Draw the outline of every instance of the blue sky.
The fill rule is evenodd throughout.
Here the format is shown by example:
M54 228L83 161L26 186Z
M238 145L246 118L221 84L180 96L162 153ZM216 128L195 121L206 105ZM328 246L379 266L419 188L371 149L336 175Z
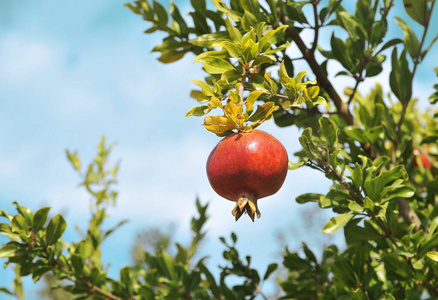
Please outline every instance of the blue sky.
M188 81L204 77L200 64L193 64L193 56L188 55L181 61L168 65L160 64L150 50L162 40L160 35L144 35L143 31L150 26L125 8L121 0L63 1L0 1L0 207L14 213L13 200L36 210L42 206L52 206L52 214L63 213L68 224L65 240L70 241L79 239L74 229L75 224L85 227L89 218L87 194L78 186L79 178L66 160L65 149L77 150L84 165L91 160L102 135L106 136L108 141L116 143L112 156L114 161L121 159L118 188L120 192L117 207L109 210L111 217L107 224L114 224L123 219L130 220L104 244L103 255L104 262L111 263L110 275L116 278L121 267L130 263L130 250L137 233L152 226L164 226L173 221L177 226L175 239L183 244L189 242L190 220L195 213L195 200L198 195L202 203L210 202L207 240L201 249L202 254L211 256L210 263L214 268L221 259L222 246L218 240L219 235L229 237L232 230L237 233L242 255L252 255L254 264L262 273L271 260L282 261L278 254L282 250L277 239L278 233L283 233L290 249L298 249L303 240L316 250L328 243L335 242L342 246L342 231L330 236L322 234L321 229L331 216L330 212L320 210L313 205L299 206L294 200L298 195L308 192L326 192L330 184L321 173L308 169L300 169L289 173L283 188L274 196L259 201L263 217L252 224L247 217L235 223L230 213L234 204L217 196L209 186L205 173L205 161L219 139L201 127L202 118L185 118L185 112L196 104L189 96L190 90L196 87ZM435 78L432 68L438 66L433 60L435 55L429 54L429 60L421 67L414 92L425 106ZM295 128L279 129L272 121L261 128L277 137L285 146L290 156L299 149L298 132ZM366 82L360 91L367 91L376 81L387 82L387 73ZM341 77L334 81L339 92L350 83ZM187 1L178 1L182 13L188 12ZM0 278L10 278L11 271L0 269ZM10 280L1 280L0 285L10 286ZM295 68L309 69L303 64ZM308 220L313 213L318 217Z

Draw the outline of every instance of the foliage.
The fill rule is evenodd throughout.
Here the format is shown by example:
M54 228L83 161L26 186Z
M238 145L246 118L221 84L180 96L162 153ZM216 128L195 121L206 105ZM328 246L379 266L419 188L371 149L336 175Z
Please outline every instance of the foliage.
M204 128L220 136L229 134L232 130L249 131L272 118L279 127L296 126L303 131L299 140L303 150L295 153L296 159L288 165L292 171L306 166L323 173L333 184L326 194L306 193L295 199L300 204L315 202L321 209L332 209L336 215L322 229L326 235L344 229L346 248L341 250L333 245L326 247L320 260L305 244L301 255L285 250L282 267L287 275L277 277L282 291L279 299L414 299L438 297L438 176L438 113L421 112L413 96L415 75L438 37L427 38L435 0L403 0L404 8L410 19L394 18L404 36L388 39L389 14L395 4L394 0L357 0L354 12L347 11L340 0L317 1L231 0L228 5L220 0L212 0L212 7L203 0L190 0L195 10L189 13L192 22L186 21L172 1L168 12L158 1L139 0L125 5L153 26L145 32L164 31L163 43L151 50L160 53L159 61L169 63L179 60L187 53L193 53L208 75L202 80L193 80L202 89L192 91L191 96L201 104L191 109L186 115L203 116L218 107L224 114L204 117ZM6 265L14 264L17 275L13 290L1 288L2 292L22 297L21 276L31 275L35 282L45 273L50 272L57 278L71 283L59 287L84 299L243 299L266 298L260 286L279 268L276 263L269 264L263 278L251 265L251 257L241 258L236 248L237 236L232 233L230 242L223 238L225 265L221 267L219 278L206 266L206 258L194 259L196 250L206 234L202 228L207 220L206 207L197 201L199 216L192 221L193 240L186 248L178 243L176 255L169 255L164 247L154 253L144 252L144 261L120 271L120 280L109 278L100 260L100 244L115 228L104 231L101 227L105 217L105 206L115 202L118 193L112 189L118 166L108 170L106 164L110 148L101 141L95 161L86 169L82 184L93 198L90 226L81 242L69 244L61 239L67 223L60 214L48 220L49 207L34 212L17 204L17 215L0 212L7 222L0 224L0 233L11 240L0 248L0 258L6 258ZM380 82L386 80L387 92L378 83L365 95L358 93L362 82L378 75ZM354 84L339 94L331 80L338 75L346 77ZM296 60L305 60L316 80L309 80L306 70L295 73ZM76 153L66 152L76 171L81 172L81 164ZM414 151L423 154L432 162L432 168L426 168L414 155ZM243 281L232 286L227 281L228 276L237 276ZM313 42L308 45L302 37L313 31ZM431 104L437 104L437 85L429 100ZM330 37L330 45L320 45L322 35ZM291 43L296 46L300 53L289 52ZM388 79L382 70L390 66ZM422 29L414 32L413 22ZM332 64L339 66L334 75Z

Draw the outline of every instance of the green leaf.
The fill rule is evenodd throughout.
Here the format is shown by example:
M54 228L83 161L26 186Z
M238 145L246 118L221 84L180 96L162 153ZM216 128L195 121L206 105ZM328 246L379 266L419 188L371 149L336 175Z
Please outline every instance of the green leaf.
M165 252L163 250L162 254L162 258L164 262L165 267L169 275L169 278L173 280L177 279L176 273L175 271L173 259Z
M272 264L269 264L267 269L263 278L263 280L267 280L272 273L277 270L278 266L278 264L274 263L270 263Z
M403 0L404 6L406 11L411 18L420 24L420 25L425 26L426 24L427 17L429 13L428 8L427 10L426 0Z
M399 255L394 253L388 253L390 254L386 254L383 258L384 265L387 272L392 274L393 275L397 276L397 278L408 279L412 277L412 272L410 267L406 259Z
M5 293L9 295L14 296L14 293L9 290L8 289L4 287L0 287L0 292Z
M373 211L374 211L375 204L374 203L368 196L364 198L364 208L372 212Z
M230 37L232 42L240 44L242 37L242 35L238 29L232 25L231 21L227 18L225 20L225 24Z
M188 111L186 115L186 118L192 116L203 116L209 112L211 110L207 107L209 106L199 106L201 107L195 106Z
M241 22L243 29L248 32L251 30L251 26L252 28L256 28L258 24L257 18L256 18L254 14L250 13L249 11L245 11Z
M308 22L305 15L300 7L296 3L292 2L285 2L289 4L288 5L286 9L287 12L289 17L293 20L301 24L308 24Z
M76 150L73 154L66 150L67 157L68 159L72 164L75 169L79 172L81 171L81 163L77 155L77 154Z
M417 55L419 54L420 44L418 39L411 27L404 21L401 18L397 17L395 18L398 24L403 31L404 33L404 41L406 48L412 59L416 59Z
M31 226L32 225L34 216L32 210L26 207L22 206L20 206L15 200L13 203L15 206L16 204L17 210L21 216L23 216L26 220L29 226Z
M310 72L306 71L300 71L295 77L295 79L294 77L296 83L298 83L302 82L302 81L305 76L306 75Z
M402 52L399 60L397 53L397 48L394 47L391 58L392 64L392 69L390 75L390 86L392 91L397 98L403 103L404 103L410 100L412 92L412 88L410 80L411 74L408 63L406 57L405 51Z
M336 59L345 69L349 71L353 69L353 64L349 56L345 54L349 52L348 51L347 46L345 42L338 38L336 38L333 32L331 39L330 43L331 43L332 52Z
M423 62L423 60L429 51L432 47L438 40L438 36L437 34L433 40L432 40L427 49L424 50L421 54L421 59Z
M205 34L199 36L193 39L189 40L189 44L190 43L196 46L205 48L220 47L221 42L229 39L229 33L226 31L217 31L217 32Z
M19 244L17 243L8 243L0 249L0 258L3 258L14 257L17 251L18 249L19 251Z
M285 89L291 89L291 87L295 88L295 79L292 79L288 74L285 63L285 61L284 59L281 63L279 70L279 75L281 83L287 88Z
M167 25L168 21L168 15L164 7L158 2L154 0L153 3L154 10L157 16L158 20L157 19L158 23L159 23L163 25Z
M213 74L220 74L225 73L225 72L230 70L234 70L234 66L227 61L226 60L215 57L207 57L199 59L196 60L203 64L204 68L208 73Z
M275 103L271 102L268 102L262 105L257 105L257 109L255 113L254 114L250 116L248 120L252 122L259 122L268 118L271 116L272 116L272 112L279 108L277 107L279 106L275 106Z
M252 65L252 67L255 67L263 64L276 62L276 58L271 56L271 55L261 55L257 56Z
M208 130L214 133L219 134L225 133L226 131L231 130L236 128L236 125L232 121L225 117L221 116L208 116L204 119L204 123L203 126Z
M186 264L188 261L188 251L182 246L178 243L176 243L176 244L178 251L175 257L175 262L177 263L181 263Z
M0 223L0 234L5 236L9 238L10 240L18 242L22 240L21 239L19 235L15 233L12 232L12 229L8 224L4 223Z
M34 283L38 282L41 277L42 276L46 273L50 271L51 269L50 267L46 266L42 266L34 271L32 275L32 280L33 278Z
M379 202L380 198L380 195L383 190L385 183L384 179L382 175L377 176L377 177L366 180L364 186L366 195L370 197L374 202Z
M306 164L305 161L300 161L297 163L292 163L290 160L288 163L288 169L290 170L294 170L299 168L305 165Z
M330 147L336 147L338 142L337 130L335 126L331 120L329 118L325 117L321 117L319 120L320 128L320 136L322 140L327 142L328 143Z
M359 164L357 162L354 169L353 168L352 177L353 183L355 188L358 188L362 186L363 182L363 172Z
M194 83L200 86L202 90L202 93L206 96L214 96L214 93L210 86L206 83L202 81L198 80L190 80L190 82Z
M170 63L177 61L182 58L185 54L189 52L188 50L165 50L167 51L162 51L160 56L158 59L160 62L165 64Z
M399 44L403 43L403 40L402 40L398 38L394 38L396 39L392 39L385 43L382 47L377 53L376 55L391 47L396 45Z
M190 0L192 7L196 8L196 9L201 11L205 11L207 7L206 2L205 0Z
M367 143L368 141L365 133L363 129L353 126L348 126L344 128L344 130L345 134L352 139L361 143Z
M386 59L387 58L383 55L379 54L376 54L366 66L366 77L372 77L377 75L381 73L383 69L382 64Z
M257 0L241 0L240 2L246 14L247 12L251 13L255 18L255 22L257 23L258 22L257 18L258 20L260 13L260 6Z
M348 204L348 207L352 212L357 213L361 212L365 209L363 207L356 202L353 202L353 201Z
M65 231L67 225L63 217L59 214L57 215L51 219L47 227L46 236L46 243L47 245L51 245L55 244Z
M249 117L253 111L253 106L255 102L263 93L263 91L252 91L254 92L250 92L245 102L247 109L246 108L246 113Z
M227 5L220 0L212 0L213 5L220 11L228 15L236 22L240 21L242 18L243 14L239 12L228 8Z
M259 41L259 51L263 53L267 51L271 48L271 39L275 39L284 34L285 31L288 26L287 25L283 25L266 33Z
M382 200L384 201L388 201L397 198L410 198L415 195L415 190L411 187L406 186L402 186L402 187L397 188L389 192L389 195Z
M436 262L438 262L438 252L436 251L429 251L428 253L427 251L427 256L431 259Z
M180 34L185 32L187 29L187 25L178 8L176 4L172 1L170 1L169 6L170 4L169 12L173 19L178 25Z
M82 274L84 267L85 261L83 257L81 255L77 254L73 254L71 257L71 261L74 271L78 273L78 274Z
M242 50L239 44L229 41L224 41L220 43L220 46L226 49L231 57L238 58L242 54Z
M51 208L49 207L45 207L40 209L35 213L34 217L33 226L32 228L34 232L37 232L38 231L44 226L47 219L48 214Z
M344 231L345 237L347 244L348 244L359 241L377 240L377 241L382 239L382 237L377 230L375 230L372 226L368 226L362 227L357 225L357 224L360 220L361 219L356 219L351 222L345 226Z
M27 234L29 231L29 227L30 225L24 217L20 215L15 215L12 220L11 223L12 227L11 227L13 232L17 232L18 233L23 232Z
M354 215L348 213L344 213L344 214L331 218L329 222L325 225L323 229L323 233L330 234L334 233L347 224L354 216Z
M307 193L301 195L296 198L296 202L300 204L302 204L310 202L317 202L322 201L321 199L326 197L324 196L326 195L314 193Z
M438 232L437 232L429 239L425 241L421 242L418 248L418 252L417 254L419 259L425 255L430 251L437 247L438 245Z

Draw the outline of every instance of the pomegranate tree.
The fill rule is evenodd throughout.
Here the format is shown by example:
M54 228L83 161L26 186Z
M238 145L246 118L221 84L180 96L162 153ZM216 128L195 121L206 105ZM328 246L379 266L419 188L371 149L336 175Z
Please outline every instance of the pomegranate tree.
M288 168L288 158L286 150L282 144L273 136L263 131L257 130L253 130L249 132L238 132L230 135L221 140L211 153L207 161L207 175L212 188L221 196L231 201L237 202L232 212L237 221L243 213L247 213L254 222L255 213L259 219L261 215L257 205L257 200L274 194L279 190L285 179Z

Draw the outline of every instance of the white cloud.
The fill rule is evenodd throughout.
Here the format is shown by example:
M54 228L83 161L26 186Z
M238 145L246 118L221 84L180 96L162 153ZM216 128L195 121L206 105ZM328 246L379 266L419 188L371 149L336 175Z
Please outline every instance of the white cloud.
M58 64L62 55L60 51L59 46L55 46L51 43L22 34L18 32L14 32L6 35L0 39L0 64L2 67L0 70L0 76L1 80L11 84L22 84L33 77L40 76L44 72Z

